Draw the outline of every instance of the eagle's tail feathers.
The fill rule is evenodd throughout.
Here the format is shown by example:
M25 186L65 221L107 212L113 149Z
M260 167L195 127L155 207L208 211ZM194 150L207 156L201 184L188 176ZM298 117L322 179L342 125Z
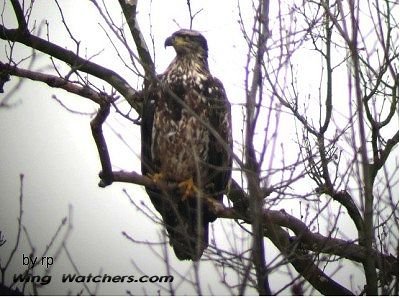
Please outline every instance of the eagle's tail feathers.
M175 226L167 226L167 230L170 238L170 243L173 248L176 255L178 259L183 260L188 260L197 261L202 257L203 251L207 248L208 244L208 222L199 227L193 222L186 221Z

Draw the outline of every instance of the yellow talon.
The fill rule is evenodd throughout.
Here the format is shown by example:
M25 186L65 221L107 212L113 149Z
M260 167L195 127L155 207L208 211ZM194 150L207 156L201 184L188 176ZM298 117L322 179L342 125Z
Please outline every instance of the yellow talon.
M162 173L157 173L153 174L147 174L148 177L156 184L163 180L164 178L164 174Z
M189 196L193 196L198 190L194 183L192 178L190 178L186 180L179 183L178 185L180 189L183 194L182 199L182 201L186 200Z

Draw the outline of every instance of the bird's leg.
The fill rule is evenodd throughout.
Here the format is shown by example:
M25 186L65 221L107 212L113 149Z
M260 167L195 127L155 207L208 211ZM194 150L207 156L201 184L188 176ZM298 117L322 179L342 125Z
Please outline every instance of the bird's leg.
M146 175L156 184L163 180L165 176L164 174L160 172L160 173L151 174L149 173Z
M186 200L189 196L193 196L199 191L197 187L195 185L193 181L193 179L192 177L179 183L178 185L180 189L183 194L182 199L182 201Z

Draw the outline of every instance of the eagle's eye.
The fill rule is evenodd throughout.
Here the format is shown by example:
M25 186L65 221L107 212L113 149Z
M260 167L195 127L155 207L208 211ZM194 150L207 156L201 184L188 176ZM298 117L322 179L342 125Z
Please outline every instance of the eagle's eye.
M195 51L201 49L207 53L208 49L207 42L203 35L196 31L183 29L174 33L171 37L167 38L165 42L165 46L173 46L178 52Z

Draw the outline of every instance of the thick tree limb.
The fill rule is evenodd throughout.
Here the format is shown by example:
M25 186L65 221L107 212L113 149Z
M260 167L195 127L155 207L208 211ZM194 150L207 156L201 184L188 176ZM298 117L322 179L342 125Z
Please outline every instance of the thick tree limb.
M318 266L314 264L315 261L314 256L298 249L290 242L290 238L288 233L278 225L271 225L271 228L267 230L265 234L274 244L288 260L293 266L299 274L300 274L317 290L324 295L335 296L348 296L355 295L350 291L342 286L324 273Z
M22 7L18 0L11 0L11 4L12 4L15 15L17 19L18 24L18 28L23 32L27 32L28 31L28 27Z
M309 230L309 227L300 220L288 214L283 210L279 211L269 210L265 212L269 219L279 226L291 229L296 235L296 237L291 237L291 242L296 241L302 249L340 256L353 261L362 262L367 256L365 248L363 246L355 244L351 241L347 241L336 238L326 237L318 233L314 233ZM374 258L375 266L379 269L381 265L381 262L384 262L384 267L387 268L392 275L398 276L398 261L394 256L381 254L375 251Z
M269 221L273 224L290 229L296 234L296 237L289 237L286 239L292 243L295 241L302 249L310 250L314 252L332 254L357 262L362 262L366 255L365 248L352 242L336 238L327 237L320 234L311 232L308 226L298 219L282 210L278 211L274 210L263 210L264 220L267 216ZM227 208L222 205L217 206L214 201L212 208L220 218L241 219L250 222L243 207L245 198L240 195L246 195L243 191L238 189L239 185L232 179L231 188L228 194L228 198L233 201L235 207L231 208ZM152 188L160 188L166 190L172 190L178 188L178 185L174 183L167 183L160 181L156 183L151 179L136 172L128 172L121 171L117 172L113 172L113 182L120 182L131 183ZM398 277L398 259L393 256L375 252L374 259L376 268L379 269L382 261L383 261L389 273Z
M39 37L33 35L26 31L22 31L18 29L8 29L0 24L0 39L21 43L27 46L45 53L66 63L75 69L94 76L108 83L116 89L130 104L137 112L139 114L141 114L141 103L136 91L129 85L125 79L115 72L109 69L90 61L80 57L75 53L60 46Z
M145 79L150 80L155 77L155 67L148 48L137 21L136 18L137 1L131 1L119 0L119 2L125 17L136 46L140 58L140 62L144 68L145 74Z
M260 109L255 107L261 104L261 97L259 97L263 92L263 78L262 66L264 63L264 57L266 50L265 44L269 36L269 0L263 0L258 2L256 13L254 20L255 32L257 32L254 42L256 43L256 53L254 53L254 69L252 72L252 78L250 83L248 79L250 76L246 75L246 103L245 162L244 173L248 182L248 190L252 200L249 201L249 211L252 219L249 223L251 224L252 246L252 257L257 279L257 290L260 295L272 295L269 283L268 270L266 262L266 251L263 234L264 224L262 211L264 198L260 186L260 179L261 159L258 159L254 145L254 140L257 120L260 114Z
M341 191L336 191L331 187L323 187L325 188L318 189L317 192L331 196L334 200L338 202L345 207L349 215L353 221L357 229L359 236L360 240L362 238L363 232L363 228L364 222L362 217L352 197L349 193L349 192L345 190Z
M317 233L312 233L307 225L300 220L284 211L268 210L263 210L264 217L274 225L291 229L296 235L296 237L290 237L285 231L278 231L279 236L285 235L285 245L291 245L291 249L294 250L294 244L298 245L299 248L319 253L324 253L336 255L356 262L362 262L366 256L365 248L352 242L336 238L327 237ZM232 194L234 203L237 207L227 208L211 199L207 199L211 209L214 210L219 218L240 219L250 223L250 220L241 207L246 205L238 201L240 191L235 188L239 185L234 181L231 182L235 189L231 189L228 195L230 200ZM156 183L148 177L139 174L135 172L128 172L120 171L118 172L113 172L113 182L122 182L131 183L148 187L157 187L166 190L178 189L178 185L174 183L167 183L160 181ZM398 260L394 256L382 254L375 251L374 256L375 267L379 269L383 260L387 272L398 277ZM268 232L267 235L270 239L272 232ZM240 200L244 200L242 196Z
M112 167L110 157L108 151L107 144L104 137L102 130L102 124L104 123L110 112L110 103L105 103L100 105L100 109L94 119L90 122L93 137L95 141L98 151L102 168L101 176L101 180L98 185L101 187L104 187L111 184L113 182L113 178Z
M59 88L76 95L87 98L93 101L98 104L104 103L104 96L100 93L95 91L87 86L81 86L65 79L57 76L42 73L24 69L14 66L0 62L0 73L6 73L10 75L28 79L45 83L50 87Z
M325 274L315 265L312 257L305 254L297 252L290 240L289 234L274 223L276 216L276 214L264 209L263 213L265 218L271 214L272 216L265 224L271 228L266 229L265 235L273 241L277 248L281 250L288 260L302 276L308 280L314 287L322 293L328 295L354 295L352 293L330 278ZM251 221L248 216L238 212L233 208L226 208L218 202L210 198L206 198L209 208L215 212L220 218L241 219L251 224ZM154 187L155 183L150 178L139 175L136 172L130 173L117 172L113 174L115 182L117 180L125 182L129 182L144 185L148 187ZM156 185L165 189L164 187L170 188L177 188L178 184L169 184L167 185Z

